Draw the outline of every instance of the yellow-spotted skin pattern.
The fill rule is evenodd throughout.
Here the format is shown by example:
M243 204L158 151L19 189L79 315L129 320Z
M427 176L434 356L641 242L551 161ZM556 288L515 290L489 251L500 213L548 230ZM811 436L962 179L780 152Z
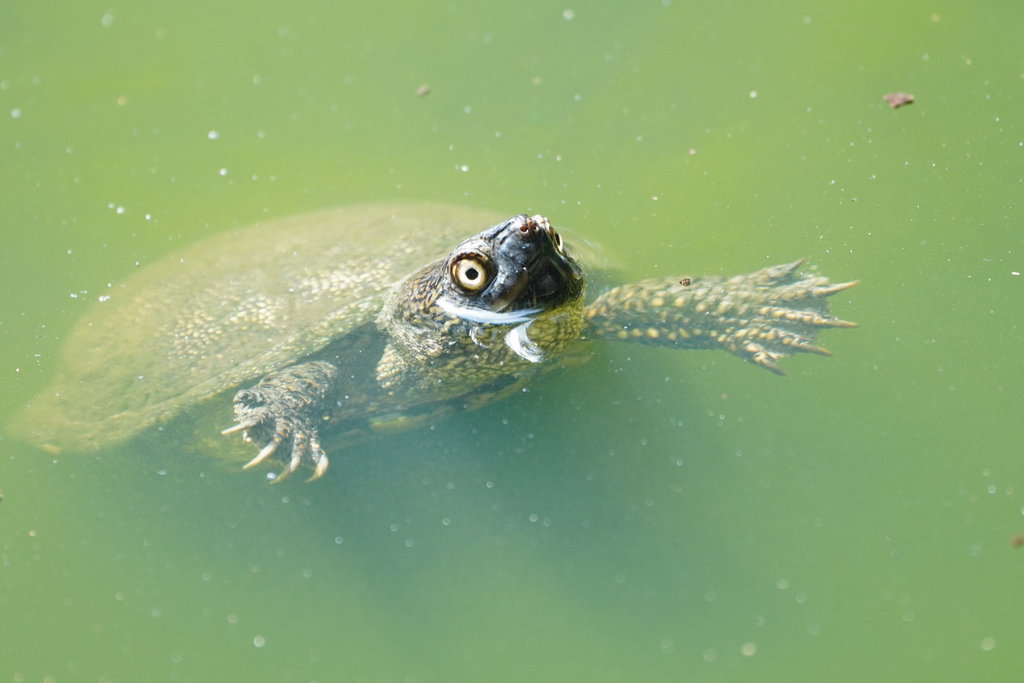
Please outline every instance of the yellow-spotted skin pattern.
M779 374L786 374L776 361L796 353L831 354L815 342L822 328L849 328L857 325L829 315L827 297L855 286L857 282L831 284L827 277L798 271L803 260L727 279L719 277L651 279L616 288L599 297L586 309L584 338L631 342L684 349L722 349Z

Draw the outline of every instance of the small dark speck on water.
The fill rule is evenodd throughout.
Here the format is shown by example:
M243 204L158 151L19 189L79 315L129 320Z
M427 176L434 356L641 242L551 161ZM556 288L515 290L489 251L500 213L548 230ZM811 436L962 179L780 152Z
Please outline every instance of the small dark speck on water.
M883 96L883 99L894 109L913 103L915 99L913 95L905 92L897 92L895 93L889 93Z
M1024 535L1018 533L1013 535L1010 542L1013 548L1021 548L1024 544ZM2 494L0 494L0 499L2 499Z
M691 283L691 279L689 278L684 278L679 281L681 285L685 286L689 286Z

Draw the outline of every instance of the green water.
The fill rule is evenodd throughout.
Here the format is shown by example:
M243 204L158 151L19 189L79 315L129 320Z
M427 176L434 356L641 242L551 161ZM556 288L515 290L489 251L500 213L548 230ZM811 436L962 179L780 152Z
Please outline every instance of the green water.
M396 199L443 201L512 213L539 212L603 244L632 278L684 273L739 273L805 256L836 281L864 281L833 301L837 313L863 327L823 335L835 357L789 358L784 379L722 354L608 345L590 364L544 382L512 401L434 426L334 454L325 481L268 486L262 472L241 472L185 430L153 431L132 443L94 453L53 456L4 437L0 443L0 681L859 681L1012 680L1024 672L1024 553L1010 542L1024 527L1021 428L1024 154L1024 9L1019 2L647 2L390 3L5 3L0 14L0 423L45 388L64 338L84 309L139 265L231 226L348 203ZM881 98L892 90L914 93L916 103L894 111Z

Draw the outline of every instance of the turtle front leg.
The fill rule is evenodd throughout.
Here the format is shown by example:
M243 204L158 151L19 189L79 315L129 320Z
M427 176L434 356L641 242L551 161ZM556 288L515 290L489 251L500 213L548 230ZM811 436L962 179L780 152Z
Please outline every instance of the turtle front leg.
M647 280L613 289L603 295L587 308L583 336L587 338L638 342L649 345L696 349L723 349L780 375L786 374L776 361L799 352L832 355L816 343L818 332L824 328L850 328L858 325L830 315L827 297L856 286L860 281L831 284L827 277L796 271L805 262L801 260L726 279L721 277L695 278L671 278Z
M263 445L258 455L245 465L243 469L249 469L274 456L285 463L285 467L272 483L278 483L294 473L304 462L315 469L310 481L317 479L327 471L329 461L320 444L317 423L322 421L333 380L339 370L327 362L310 362L284 368L265 377L252 388L240 390L234 398L235 413L237 424L221 432L227 434L242 431L244 440ZM287 441L291 442L290 454L279 453L279 447Z

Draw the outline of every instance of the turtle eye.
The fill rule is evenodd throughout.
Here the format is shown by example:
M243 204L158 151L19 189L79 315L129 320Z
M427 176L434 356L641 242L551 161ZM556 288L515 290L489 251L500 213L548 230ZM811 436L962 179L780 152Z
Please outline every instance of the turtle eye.
M552 235L558 252L564 255L564 251L563 242L561 235L556 231L552 230Z
M488 267L484 258L475 254L465 256L454 262L451 267L451 277L459 287L468 292L476 292L484 288L489 283Z

